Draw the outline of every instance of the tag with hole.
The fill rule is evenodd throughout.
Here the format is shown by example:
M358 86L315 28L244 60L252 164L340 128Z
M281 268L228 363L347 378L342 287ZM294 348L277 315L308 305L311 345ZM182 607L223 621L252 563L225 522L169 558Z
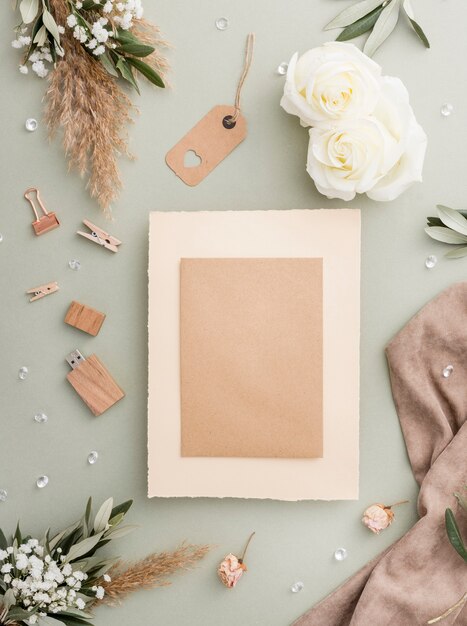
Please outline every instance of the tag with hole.
M183 182L190 186L196 186L226 157L245 139L247 132L246 120L238 110L236 120L231 122L236 110L234 106L224 105L216 106L191 129L166 155L166 163Z

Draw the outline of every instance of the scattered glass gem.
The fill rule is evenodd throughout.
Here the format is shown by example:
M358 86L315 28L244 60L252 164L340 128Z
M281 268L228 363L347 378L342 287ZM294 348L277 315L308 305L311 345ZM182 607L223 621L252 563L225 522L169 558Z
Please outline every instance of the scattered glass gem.
M41 475L43 476L39 476L36 482L36 484L38 488L42 488L46 487L49 481L49 478L45 475Z
M431 269L433 269L437 263L438 260L436 256L434 255L429 255L425 260L425 264L426 268Z
M38 123L36 119L32 118L28 118L25 123L25 128L30 132L34 132L38 127Z
M71 259L68 264L70 268L71 269L76 271L80 270L81 266L81 264L79 260L77 259Z
M3 236L0 232L0 243L3 242Z
M34 420L38 423L43 424L41 423L46 423L48 420L48 416L43 412L39 412L34 415Z
M286 62L282 62L277 68L277 73L280 75L284 75L287 73L288 67L288 63Z
M21 366L18 372L18 376L20 380L24 380L27 378L29 371L27 367L25 366Z
M449 103L444 103L446 104L443 104L440 110L442 116L447 117L451 115L453 113L454 109L453 105Z
M449 378L451 375L454 369L452 365L447 365L443 370L442 374L444 378Z
M98 459L99 455L97 451L91 451L89 454L87 459L88 463L92 465L96 463Z
M292 593L297 593L301 591L304 587L304 583L300 581L298 581L292 585L290 589L291 589Z
M344 548L339 548L334 552L334 556L335 560L340 561L342 561L346 559L348 555L348 553L346 549Z
M2 502L6 501L8 493L7 490L3 489L0 489L0 501Z
M229 25L229 21L228 18L224 17L221 17L217 19L215 23L217 29L222 31L227 29Z

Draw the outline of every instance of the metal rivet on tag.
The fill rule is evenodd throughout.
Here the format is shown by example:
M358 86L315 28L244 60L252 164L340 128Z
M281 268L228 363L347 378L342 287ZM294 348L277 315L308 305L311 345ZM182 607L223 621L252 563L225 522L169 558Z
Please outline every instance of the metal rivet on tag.
M232 116L229 115L224 117L222 122L224 127L229 130L234 128L236 125L236 121L234 121Z

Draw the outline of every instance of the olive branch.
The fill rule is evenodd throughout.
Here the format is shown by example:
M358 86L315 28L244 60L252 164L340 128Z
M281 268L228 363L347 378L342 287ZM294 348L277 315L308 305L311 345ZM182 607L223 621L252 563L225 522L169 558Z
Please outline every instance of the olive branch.
M343 28L342 32L337 37L336 41L348 41L370 31L370 35L367 39L363 49L366 54L371 57L393 31L398 22L401 11L408 20L413 30L426 48L430 48L430 43L422 28L416 21L410 0L362 0L341 12L330 22L325 26L324 30Z

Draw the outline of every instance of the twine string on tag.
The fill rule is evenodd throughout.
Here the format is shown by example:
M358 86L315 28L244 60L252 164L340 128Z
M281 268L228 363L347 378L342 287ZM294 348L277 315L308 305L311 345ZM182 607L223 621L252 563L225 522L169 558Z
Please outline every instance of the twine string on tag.
M238 84L236 94L234 108L235 106L235 112L230 121L231 124L235 123L240 113L240 102L242 90L253 60L253 54L255 38L255 33L249 33L247 38L245 55L245 59L243 71Z

